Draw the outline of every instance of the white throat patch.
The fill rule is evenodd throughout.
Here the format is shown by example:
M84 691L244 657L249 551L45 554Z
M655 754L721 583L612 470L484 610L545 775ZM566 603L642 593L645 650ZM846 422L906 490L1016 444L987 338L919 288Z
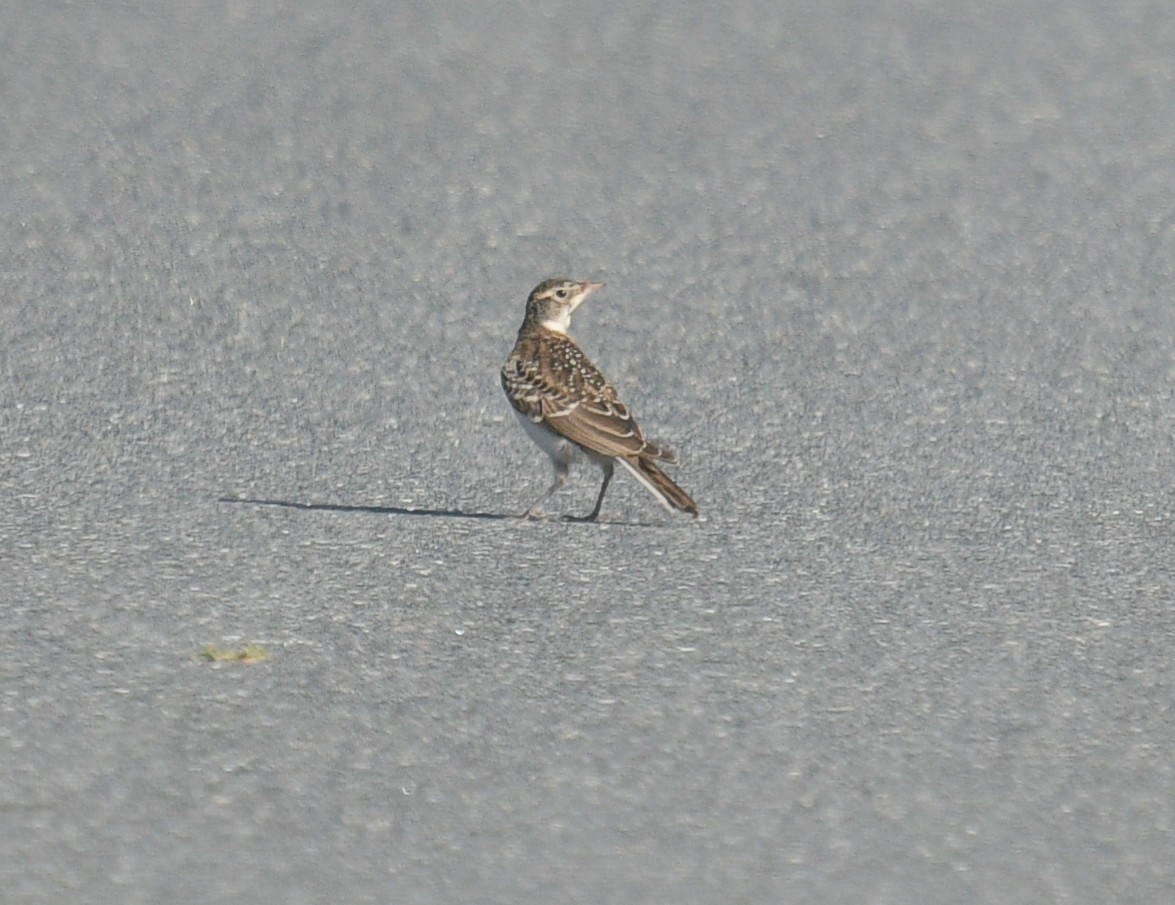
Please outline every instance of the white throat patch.
M558 319L549 319L541 322L541 326L551 330L565 335L570 325L570 310L563 309Z

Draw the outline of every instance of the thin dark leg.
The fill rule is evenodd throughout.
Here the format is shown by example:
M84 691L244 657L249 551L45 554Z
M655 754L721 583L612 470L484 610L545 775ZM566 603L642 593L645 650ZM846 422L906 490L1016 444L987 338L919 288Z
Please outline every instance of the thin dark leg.
M587 521L592 521L596 520L601 510L602 504L608 487L613 475L614 469L613 463L610 460L604 468L604 475L601 488L593 510L584 520Z
M537 519L545 517L539 507L565 483L569 472L568 466L560 463L555 465L555 480L547 490L520 516L526 519Z

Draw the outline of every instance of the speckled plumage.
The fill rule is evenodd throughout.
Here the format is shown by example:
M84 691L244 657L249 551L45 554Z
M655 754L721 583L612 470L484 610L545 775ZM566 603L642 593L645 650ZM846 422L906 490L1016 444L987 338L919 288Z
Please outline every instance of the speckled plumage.
M673 452L648 441L619 395L566 332L572 311L603 284L556 278L541 282L528 297L526 314L513 351L501 370L502 387L529 435L550 456L555 467L556 481L526 514L534 517L540 504L564 483L571 463L580 453L604 470L604 481L589 520L597 517L616 462L620 463L665 506L697 514L696 503L660 469L658 462L675 464Z

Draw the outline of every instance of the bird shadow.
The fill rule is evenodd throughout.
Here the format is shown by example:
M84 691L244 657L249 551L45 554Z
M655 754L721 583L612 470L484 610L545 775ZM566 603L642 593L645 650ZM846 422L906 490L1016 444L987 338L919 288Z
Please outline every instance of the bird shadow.
M316 503L290 500L235 497L220 497L218 503L275 507L307 511L355 513L494 521L547 524L611 525L625 527L663 527L649 523L599 519L592 521L571 516L532 519L516 514L470 511L458 509L442 509L355 505L331 503Z

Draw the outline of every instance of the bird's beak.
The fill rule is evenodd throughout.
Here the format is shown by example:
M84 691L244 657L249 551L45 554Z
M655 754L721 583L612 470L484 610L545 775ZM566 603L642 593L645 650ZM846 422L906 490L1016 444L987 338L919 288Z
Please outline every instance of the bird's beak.
M571 306L570 310L574 310L584 303L584 300L598 289L605 283L584 283L582 291L571 300Z

